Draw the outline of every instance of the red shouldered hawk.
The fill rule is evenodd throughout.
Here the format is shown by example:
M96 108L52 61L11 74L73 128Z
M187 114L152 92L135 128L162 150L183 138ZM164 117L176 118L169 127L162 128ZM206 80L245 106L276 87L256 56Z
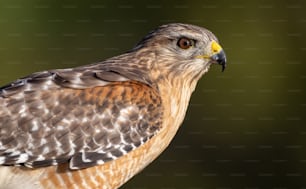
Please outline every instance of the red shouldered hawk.
M140 171L151 162L167 147L177 131L184 118L191 94L194 90L197 82L213 63L221 64L223 71L226 65L225 54L213 33L201 27L185 24L175 23L160 26L141 40L131 51L98 63L73 68L52 70L35 73L0 88L0 188L46 189L63 188L85 189L90 188L111 189L119 187Z

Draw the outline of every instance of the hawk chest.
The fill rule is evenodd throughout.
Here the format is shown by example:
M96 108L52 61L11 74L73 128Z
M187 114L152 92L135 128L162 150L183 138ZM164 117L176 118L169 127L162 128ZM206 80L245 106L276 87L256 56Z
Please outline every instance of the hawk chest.
M161 88L162 97L162 101L164 106L164 112L163 127L162 127L165 133L164 136L165 138L162 140L167 141L167 145L170 143L183 121L189 104L190 97L195 87L195 84L189 85L183 85L185 84L175 87L167 87ZM162 130L161 133L163 132ZM165 148L167 147L166 145Z

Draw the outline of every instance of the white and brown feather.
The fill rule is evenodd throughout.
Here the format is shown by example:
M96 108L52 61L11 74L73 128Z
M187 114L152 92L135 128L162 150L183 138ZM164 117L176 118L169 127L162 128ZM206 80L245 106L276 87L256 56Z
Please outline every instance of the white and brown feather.
M0 164L9 165L23 164L30 167L36 167L54 165L58 163L70 162L70 168L73 169L85 168L106 162L117 158L136 148L145 142L157 132L161 125L162 112L161 101L158 93L153 89L138 82L124 81L109 82L103 86L99 86L82 89L76 89L60 87L59 82L56 80L60 74L46 74L45 83L51 82L51 77L56 84L50 84L50 87L44 90L37 90L36 86L37 82L32 83L36 78L26 78L22 80L24 84L19 86L15 85L3 88L5 95L0 98L1 109L0 110L0 122L3 123L0 132L1 136L0 145ZM62 77L64 85L74 80ZM95 84L104 84L105 81L95 81ZM16 87L23 92L16 92ZM39 80L42 80L41 74ZM75 86L75 82L71 85Z

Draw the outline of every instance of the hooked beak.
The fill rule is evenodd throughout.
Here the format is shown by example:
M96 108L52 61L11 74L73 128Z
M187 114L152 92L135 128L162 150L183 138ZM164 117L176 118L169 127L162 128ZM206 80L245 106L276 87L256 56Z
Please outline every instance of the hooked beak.
M212 41L211 46L211 52L213 52L209 55L201 55L196 57L198 58L209 59L210 61L210 63L214 63L218 64L222 66L222 73L225 70L226 66L226 56L224 51L220 45L215 41Z
M210 58L211 59L213 63L217 63L222 66L222 73L225 69L226 65L226 56L224 50L221 49L220 51L212 55Z

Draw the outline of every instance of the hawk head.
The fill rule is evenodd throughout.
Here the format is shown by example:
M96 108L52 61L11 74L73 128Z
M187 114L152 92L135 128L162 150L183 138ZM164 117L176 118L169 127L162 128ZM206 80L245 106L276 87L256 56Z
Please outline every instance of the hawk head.
M195 74L207 71L210 65L216 63L222 65L222 71L224 71L226 64L226 56L215 35L207 29L193 25L177 23L173 23L171 24L163 25L152 31L139 42L133 50L139 50L142 48L146 48L150 51L155 52L156 56L156 62L172 69L173 70L183 70L187 71L189 70Z

